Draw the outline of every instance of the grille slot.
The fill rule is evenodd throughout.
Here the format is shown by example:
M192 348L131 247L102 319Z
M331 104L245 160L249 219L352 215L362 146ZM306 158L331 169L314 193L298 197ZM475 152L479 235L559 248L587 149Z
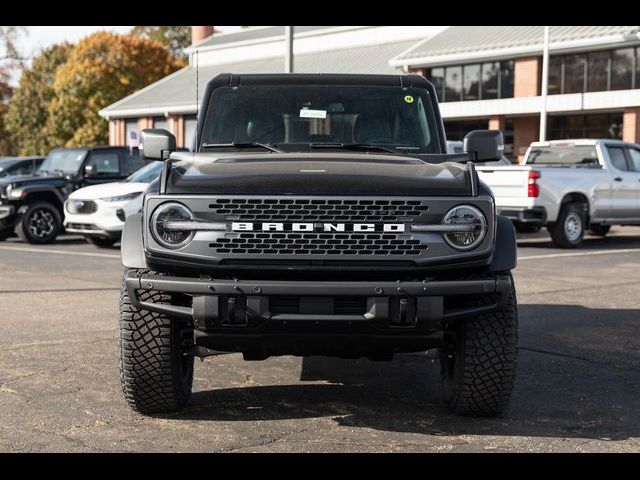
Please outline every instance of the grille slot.
M323 312L315 311L314 307L309 307L309 299L304 297L274 296L269 298L269 311L273 314L284 314L319 313L339 315L363 315L367 310L367 297L349 296L326 297L325 302L321 305L327 310Z
M220 238L208 245L218 254L281 255L331 255L356 256L362 255L371 256L403 256L418 255L429 247L408 235L385 234L325 233L299 233L281 232L277 233L257 232L245 232L233 237Z
M416 200L376 200L306 199L257 199L225 198L219 199L209 205L215 214L222 216L227 220L242 221L307 221L330 222L334 221L347 222L369 221L382 222L409 221L427 211L429 207Z
M73 214L91 214L97 212L97 203L93 201L89 200L68 200L66 203L66 209L68 213Z

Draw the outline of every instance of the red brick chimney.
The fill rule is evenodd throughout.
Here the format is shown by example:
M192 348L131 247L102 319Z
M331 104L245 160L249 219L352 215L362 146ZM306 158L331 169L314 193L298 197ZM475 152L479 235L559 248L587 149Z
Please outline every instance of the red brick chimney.
M192 45L198 43L208 37L214 34L214 26L192 26Z

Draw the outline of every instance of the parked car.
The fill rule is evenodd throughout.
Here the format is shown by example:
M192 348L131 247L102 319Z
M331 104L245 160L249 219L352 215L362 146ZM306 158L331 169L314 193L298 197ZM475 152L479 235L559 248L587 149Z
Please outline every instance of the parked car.
M278 355L321 355L391 360L396 353L440 349L445 400L452 412L494 416L506 408L514 384L517 350L517 306L511 273L516 261L516 238L510 220L497 216L491 190L477 178L473 163L500 159L503 142L501 132L477 130L467 135L463 154L446 155L444 131L433 85L420 75L221 75L209 81L198 120L198 142L194 153L175 152L176 138L164 129L143 130L141 151L147 160L166 160L166 173L145 190L143 211L127 217L122 237L122 262L126 269L120 299L119 338L120 376L125 398L134 410L148 414L183 408L191 395L195 356L204 357L222 351L243 353L245 360L255 361Z
M123 179L144 165L136 149L133 153L126 147L83 147L81 148L64 148L52 150L41 165L35 175L12 176L0 179L0 241L14 232L23 240L30 243L40 244L53 242L63 227L63 202L74 190L90 185L112 182Z
M11 176L26 175L30 175L37 171L44 160L44 157L32 156L28 156L24 157L0 157L0 178Z
M640 145L605 139L573 139L532 143L526 152L525 165L506 167L498 169L482 165L477 168L480 178L489 185L495 196L498 212L512 220L519 231L528 231L546 225L554 245L563 248L573 248L580 244L587 229L594 235L604 236L609 232L611 225L640 225Z
M65 202L65 214L64 227L67 232L81 234L92 243L99 247L107 247L111 246L119 241L127 212L137 212L141 207L142 194L150 183L158 177L162 168L162 162L151 162L122 181L85 187L73 192Z

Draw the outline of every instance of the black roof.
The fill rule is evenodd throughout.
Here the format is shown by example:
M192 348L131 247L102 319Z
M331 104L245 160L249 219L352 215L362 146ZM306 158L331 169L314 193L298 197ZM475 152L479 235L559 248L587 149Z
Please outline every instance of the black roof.
M227 85L231 86L250 85L358 85L407 87L411 86L426 87L427 81L423 76L415 74L397 75L371 74L310 74L288 73L262 74L240 74L222 73L211 80L208 86L215 87Z

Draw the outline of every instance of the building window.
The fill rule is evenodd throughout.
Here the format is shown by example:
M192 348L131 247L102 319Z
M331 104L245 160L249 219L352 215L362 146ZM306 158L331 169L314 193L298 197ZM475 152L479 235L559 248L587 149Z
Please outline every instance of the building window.
M434 86L437 96L439 102L442 102L444 98L443 96L444 80L444 68L440 67L441 68L435 68L431 69L430 75L430 79Z
M562 92L562 79L563 73L562 56L550 56L549 59L548 84L548 95L561 94Z
M497 99L499 95L499 86L500 64L499 62L482 63L482 82L481 99Z
M159 117L153 117L153 128L160 129L168 129L168 122L166 117L162 116L157 116Z
M634 89L636 85L640 86L640 81L638 76L640 48L627 48L576 54L550 56L549 67L548 95L565 94L615 90Z
M557 140L575 138L599 138L622 139L622 113L614 113L610 114L569 115L549 116L548 138L551 140Z
M464 65L463 100L478 100L480 97L480 64Z
M462 66L455 66L453 67L447 67L445 71L445 90L444 101L461 101L462 85Z
M196 115L184 115L184 146L191 151L192 150L195 139L197 124Z
M592 52L588 54L587 73L587 92L604 91L608 90L609 66L610 52L606 51L600 52Z
M505 61L501 62L500 91L500 98L512 98L514 94L514 61Z
M137 147L139 144L138 118L129 118L125 120L125 146Z
M514 61L490 62L482 64L471 64L432 68L427 76L434 85L439 101L444 102L485 99L508 98L513 98Z
M574 55L568 55L564 57L564 83L562 93L566 94L577 93L583 93L585 88L584 84L586 63L586 55L582 54L576 54Z
M488 121L484 120L458 121L444 121L444 124L447 140L454 141L462 141L465 135L474 130L485 130L488 126Z
M611 55L611 73L610 90L617 90L632 89L634 84L634 59L635 53L633 48L627 48L625 49L614 50Z

